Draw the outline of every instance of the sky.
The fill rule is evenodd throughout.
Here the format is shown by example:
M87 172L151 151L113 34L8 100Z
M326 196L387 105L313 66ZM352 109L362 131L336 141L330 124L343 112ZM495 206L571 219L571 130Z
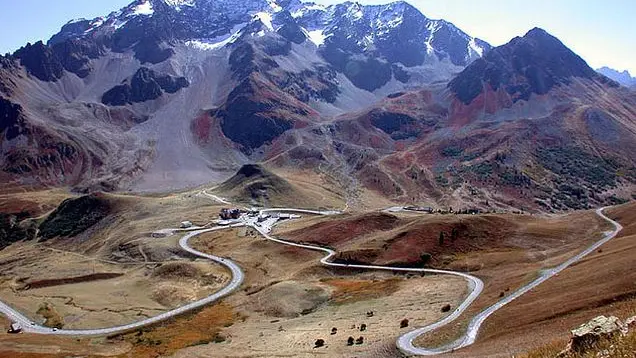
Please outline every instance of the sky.
M540 27L554 35L595 68L607 65L618 70L629 70L632 76L636 76L636 0L407 0L429 18L448 20L470 35L485 40L495 46L504 44L516 36L521 36L534 27ZM48 39L68 21L75 18L92 18L107 14L128 4L131 0L0 0L0 53L11 52L29 42ZM389 0L360 0L364 4L380 4L390 2ZM329 4L343 2L337 0L313 0L318 3Z

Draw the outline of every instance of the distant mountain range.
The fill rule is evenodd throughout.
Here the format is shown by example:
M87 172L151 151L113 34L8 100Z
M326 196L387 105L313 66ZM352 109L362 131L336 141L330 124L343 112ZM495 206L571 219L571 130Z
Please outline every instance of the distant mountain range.
M395 201L506 208L517 207L546 211L580 208L629 198L636 182L636 95L588 66L586 62L545 31L536 28L496 49L445 21L430 19L404 1L370 7L350 2L329 6L290 0L138 0L105 17L69 21L48 43L28 44L6 58L0 56L0 179L32 186L68 186L80 191L109 190L165 191L225 180L244 164L258 162L288 170L309 169L325 174L354 197L363 187Z
M608 67L601 67L596 71L608 77L624 86L629 87L636 87L636 77L632 77L630 73L626 70L620 72L616 70L612 69Z

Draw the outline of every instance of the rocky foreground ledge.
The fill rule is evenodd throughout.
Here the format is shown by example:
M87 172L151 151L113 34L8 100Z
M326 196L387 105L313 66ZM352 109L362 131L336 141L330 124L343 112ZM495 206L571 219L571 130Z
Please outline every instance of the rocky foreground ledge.
M630 317L623 322L618 318L614 316L608 317L601 315L571 331L572 336L566 348L557 355L556 358L564 358L575 357L588 354L592 352L597 352L595 357L606 358L620 356L618 350L623 350L618 340L631 334L636 333L636 316Z

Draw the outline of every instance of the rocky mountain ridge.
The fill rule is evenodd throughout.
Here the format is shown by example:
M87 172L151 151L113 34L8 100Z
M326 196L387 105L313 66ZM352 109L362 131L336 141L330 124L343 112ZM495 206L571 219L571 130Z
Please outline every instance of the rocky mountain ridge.
M632 77L629 71L625 70L621 72L605 66L595 70L598 72L619 83L624 86L629 87L636 87L636 77Z
M634 95L596 72L557 39L538 28L495 49L443 20L430 20L406 2L367 6L350 2L329 6L289 1L138 0L106 17L68 22L48 43L30 44L0 60L1 167L4 175L17 182L45 185L67 185L81 191L108 190L163 191L227 180L242 164L261 162L273 167L314 169L336 179L353 194L363 186L395 201L432 202L447 206L459 202L483 207L523 207L546 211L581 208L627 197L634 178Z

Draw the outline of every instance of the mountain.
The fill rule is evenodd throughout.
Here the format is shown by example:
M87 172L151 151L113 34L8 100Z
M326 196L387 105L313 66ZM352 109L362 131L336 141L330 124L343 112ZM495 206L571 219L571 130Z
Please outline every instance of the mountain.
M392 77L402 82L407 82L411 68L441 61L452 70L466 65L491 48L486 42L470 37L450 23L443 20L430 20L407 2L395 2L387 5L365 6L350 1L329 7L297 1L250 0L238 3L231 1L194 0L190 1L139 0L117 12L91 20L72 20L47 42L53 48L68 41L96 43L99 47L119 53L131 50L142 64L163 62L176 54L169 44L188 40L190 45L209 49L234 43L242 36L251 34L259 37L269 33L276 33L286 40L282 50L288 51L289 43L301 44L308 41L321 48L320 53L327 62L346 75L357 87L372 91L388 83ZM50 74L42 75L40 79L60 78L60 70L55 70ZM382 74L371 83L367 73ZM67 70L78 73L67 66Z
M406 2L367 6L351 2L328 6L291 0L251 0L239 2L224 0L138 0L120 10L92 20L72 20L46 43L28 44L7 57L0 57L0 179L13 184L39 186L68 186L82 193L103 190L166 191L225 181L245 164L257 163L290 171L301 169L314 170L334 180L354 203L364 188L398 202L429 202L441 205L509 208L521 206L545 211L584 207L628 197L634 181L634 94L594 70L558 40L539 28L496 48L466 34L447 21L429 19Z
M363 111L339 117L316 132L329 137L343 161L360 184L385 196L408 202L433 202L458 208L470 205L484 209L507 207L544 211L556 211L587 208L628 199L633 191L636 177L636 96L613 81L597 73L557 39L541 29L533 29L526 34L488 52L484 57L473 62L445 86L394 93L379 103ZM329 147L321 147L321 153L329 153ZM291 160L276 158L282 163Z
M597 73L588 66L586 62L566 47L556 38L539 28L534 28L523 37L517 37L504 46L498 47L469 67L450 82L449 87L464 104L469 104L484 91L485 86L493 91L497 91L501 88L509 97L512 102L529 99L532 94L541 95L548 93L552 88L560 84L569 84L572 78L594 79Z
M622 72L612 69L608 67L602 67L596 70L596 71L619 83L624 86L628 87L632 87L636 86L636 77L632 77L630 73L626 69Z
M487 43L471 37L446 21L429 19L404 1L372 7L349 2L328 7L296 1L139 0L102 18L72 20L46 43L28 44L0 61L0 113L9 120L3 121L2 174L19 181L49 185L70 185L80 190L106 189L167 190L224 179L242 164L263 159L268 146L283 133L331 116L366 107L391 92L449 78L491 48Z

